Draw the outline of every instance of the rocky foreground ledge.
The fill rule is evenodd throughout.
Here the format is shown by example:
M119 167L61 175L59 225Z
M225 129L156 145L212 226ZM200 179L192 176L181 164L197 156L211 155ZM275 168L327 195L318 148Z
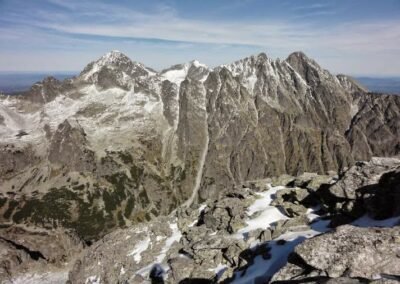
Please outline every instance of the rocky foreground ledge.
M179 208L169 216L115 231L87 247L70 233L64 232L60 237L57 230L41 234L25 231L11 241L3 236L13 229L1 229L2 260L0 270L3 283L120 283L398 283L400 272L400 175L400 160L393 158L374 158L369 162L360 162L342 173L326 175L307 173L297 177L285 175L278 178L246 182L241 188L230 189L222 198L186 208Z

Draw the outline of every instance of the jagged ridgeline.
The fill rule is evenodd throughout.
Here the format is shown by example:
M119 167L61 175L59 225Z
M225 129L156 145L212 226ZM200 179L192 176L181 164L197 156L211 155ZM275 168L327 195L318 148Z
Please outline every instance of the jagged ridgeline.
M400 97L371 93L348 76L331 74L300 52L293 53L285 60L274 60L262 54L211 69L195 61L180 65L158 72L130 59L120 52L113 51L88 65L77 77L60 82L53 78L46 78L24 93L0 96L0 221L5 226L15 223L33 224L47 228L62 227L75 229L81 237L88 241L97 239L114 228L148 220L155 216L167 214L180 205L217 197L226 190L247 181L288 173L294 175L304 172L328 173L351 165L357 160L368 160L373 156L394 156L400 153Z

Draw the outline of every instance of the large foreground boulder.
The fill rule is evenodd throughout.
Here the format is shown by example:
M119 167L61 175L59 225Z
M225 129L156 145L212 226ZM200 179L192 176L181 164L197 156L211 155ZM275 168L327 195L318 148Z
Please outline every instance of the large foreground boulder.
M364 279L368 282L379 278L388 279L392 279L400 276L400 227L388 228L361 228L348 225L338 227L334 232L321 235L307 240L297 246L294 252L289 255L288 264L275 274L272 280L273 284L282 281L293 281L293 283L318 283L322 280L336 279L338 284L339 278ZM344 283L353 283L351 282L341 282Z

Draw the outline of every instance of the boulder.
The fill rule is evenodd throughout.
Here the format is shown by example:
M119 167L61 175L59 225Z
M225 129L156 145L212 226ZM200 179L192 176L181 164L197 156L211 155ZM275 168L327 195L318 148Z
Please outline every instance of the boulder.
M400 213L397 206L399 198L399 176L400 160L395 158L374 158L368 162L358 162L357 164L341 174L336 182L330 185L325 184L321 186L317 192L321 204L329 213L334 215L331 225L335 226L348 223L368 212L372 216L370 217L383 219L399 215Z
M282 189L277 192L274 200L272 201L271 205L276 206L282 209L284 214L290 217L298 216L304 214L308 210L303 204L309 196L309 192L305 189L296 187L294 188L288 188Z
M291 183L295 180L295 177L292 176L287 174L284 174L277 177L272 178L271 183L272 186L285 186Z
M289 255L288 262L290 262L274 275L272 283L282 281L296 280L306 282L307 279L311 280L315 277L328 278L333 278L332 283L341 283L343 277L350 278L365 279L369 281L381 277L387 277L400 275L400 227L388 228L361 228L348 225L338 227L335 231L328 233L306 240L295 248L295 251Z
M213 231L220 230L224 230L229 233L233 233L245 225L243 220L246 215L245 210L247 205L243 197L239 197L233 193L227 195L227 197L217 200L204 210L203 221L206 227L212 229Z
M329 192L334 196L338 198L345 199L351 199L353 200L357 198L357 189L370 185L378 183L379 180L382 174L395 168L400 166L400 160L395 158L374 158L369 162L359 162L341 175L336 183L329 187Z
M304 215L300 215L302 216L295 217L285 220L281 220L276 223L273 229L272 234L272 239L275 239L279 237L279 236L288 232L294 232L305 231L310 229L309 225L309 221L307 217Z

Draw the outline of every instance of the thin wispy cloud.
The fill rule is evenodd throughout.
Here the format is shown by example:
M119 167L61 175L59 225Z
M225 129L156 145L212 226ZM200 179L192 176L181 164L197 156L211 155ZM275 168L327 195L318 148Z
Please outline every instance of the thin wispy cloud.
M41 44L35 37L48 40L48 45L42 44L42 46L54 48L70 45L72 50L87 50L101 43L103 50L114 43L116 49L124 49L119 47L124 42L130 50L138 48L131 45L133 44L149 47L153 50L161 49L162 46L175 47L181 51L185 48L194 52L193 56L206 54L200 49L202 45L212 46L214 50L228 49L238 45L242 51L265 51L273 56L285 56L294 50L303 50L322 62L338 55L348 57L352 54L359 59L361 55L376 58L375 60L382 60L381 52L391 52L393 56L400 56L400 19L389 17L383 20L374 17L349 19L334 22L335 17L340 18L342 9L335 8L330 1L292 1L291 11L282 12L278 6L265 17L261 16L254 10L254 17L248 17L250 11L240 14L243 9L254 9L254 5L262 5L260 1L253 0L215 7L215 11L221 11L219 16L204 14L188 15L189 10L180 10L180 6L158 2L145 7L139 7L139 2L129 5L116 1L110 2L63 0L45 0L42 5L34 5L25 11L16 11L19 7L1 13L0 27L3 37L11 40L9 44L1 44L5 47L25 37L25 41L32 40L29 44L40 48ZM234 56L233 52L229 55L212 59L212 53L204 57L209 59L208 64L222 64ZM400 73L400 67L393 67L371 72ZM364 67L347 66L343 61L343 71L357 72ZM176 53L175 58L187 58ZM96 46L96 50L102 49ZM166 65L168 60L164 60Z
M293 6L292 9L296 11L313 10L317 10L331 8L331 6L329 4L325 3L313 3L315 4L311 4L302 6Z

